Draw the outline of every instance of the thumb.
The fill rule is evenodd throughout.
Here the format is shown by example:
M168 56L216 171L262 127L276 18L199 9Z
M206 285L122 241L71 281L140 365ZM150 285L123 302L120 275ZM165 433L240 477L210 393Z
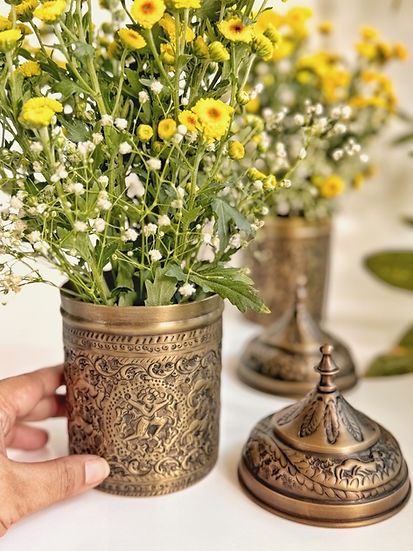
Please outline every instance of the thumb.
M13 480L14 495L8 497L12 516L10 524L25 516L45 508L54 503L80 494L102 482L109 475L110 469L108 463L101 457L90 455L72 455L45 462L31 463L9 462L9 475ZM10 500L15 502L10 504Z

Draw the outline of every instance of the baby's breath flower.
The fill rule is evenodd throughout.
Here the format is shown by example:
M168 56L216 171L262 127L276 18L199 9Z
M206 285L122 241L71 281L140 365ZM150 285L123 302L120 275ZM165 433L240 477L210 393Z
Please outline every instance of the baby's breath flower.
M157 171L161 169L162 165L161 160L156 158L150 158L146 163L148 167L152 170Z
M98 209L103 211L107 211L111 209L112 205L111 201L109 199L108 193L103 190L99 192L96 205Z
M152 223L149 223L144 226L143 231L144 235L148 237L148 236L155 235L158 229L158 227L156 224Z
M114 121L114 126L120 130L126 130L128 126L128 122L126 119L122 118L116 118Z
M122 142L119 146L119 152L121 155L125 155L131 153L132 149L132 146L127 142Z
M162 259L162 255L160 251L157 249L153 249L148 252L148 253L152 261L153 263Z
M138 99L140 104L144 104L148 102L150 98L149 97L148 93L145 91L140 91L138 94Z
M145 193L145 189L140 179L137 174L131 172L125 179L125 183L127 190L127 195L129 198L142 197Z
M102 175L98 177L97 182L106 187L108 185L109 181L109 180L108 176L104 175Z
M158 219L158 226L161 227L165 226L169 226L171 225L171 221L169 217L166 215L161 215Z
M43 145L39 142L32 142L30 146L30 148L33 153L37 155L41 153L43 150Z
M75 221L73 225L73 227L76 232L80 232L82 233L87 232L88 228L88 226L85 222L81 221Z
M93 133L92 136L92 141L94 145L97 145L103 142L104 138L102 134L100 133Z
M123 239L126 241L136 241L138 237L138 233L133 229L131 228L127 228L129 229L126 229L123 235Z
M196 289L194 285L189 283L185 283L185 284L180 287L179 286L178 292L184 297L189 297L196 293Z
M113 118L111 115L107 114L103 114L101 120L101 125L104 127L108 127L113 125Z
M106 221L102 218L95 218L97 219L92 219L90 222L92 227L96 230L96 232L100 233L104 232L104 231L106 227Z
M150 86L151 91L155 93L155 94L159 94L163 89L163 84L158 81L153 81Z

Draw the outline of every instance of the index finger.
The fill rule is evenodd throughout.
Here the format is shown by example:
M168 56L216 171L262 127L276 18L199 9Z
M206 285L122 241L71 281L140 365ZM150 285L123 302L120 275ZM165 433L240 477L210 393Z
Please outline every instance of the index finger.
M58 365L52 367L44 368L31 372L25 374L12 377L0 381L0 408L6 416L11 426L14 424L15 420L26 417L41 400L55 394L57 388L63 384L63 365Z

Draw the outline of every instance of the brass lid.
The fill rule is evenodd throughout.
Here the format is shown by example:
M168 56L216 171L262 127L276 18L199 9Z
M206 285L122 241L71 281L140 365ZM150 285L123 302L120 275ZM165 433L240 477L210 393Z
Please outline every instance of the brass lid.
M261 505L279 515L308 524L337 527L359 526L380 521L394 514L406 503L410 493L410 484L407 467L397 442L392 435L377 423L355 409L345 400L336 386L335 379L338 369L331 357L333 346L325 345L321 347L322 359L316 369L319 374L319 381L315 388L303 399L260 421L253 430L244 448L239 468L240 481L251 496Z
M238 373L243 381L257 389L276 394L297 397L303 396L312 389L317 379L314 373L314 364L318 360L320 347L324 343L328 342L333 345L341 368L337 381L337 385L342 391L348 389L355 385L357 381L354 362L348 349L338 338L324 331L315 321L309 312L307 306L307 294L305 278L300 278L296 286L295 299L291 307L283 316L248 343L241 357Z

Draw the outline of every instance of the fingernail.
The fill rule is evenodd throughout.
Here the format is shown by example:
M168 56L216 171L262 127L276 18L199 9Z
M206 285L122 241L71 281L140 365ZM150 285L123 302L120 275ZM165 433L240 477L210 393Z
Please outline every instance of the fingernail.
M110 472L110 468L108 464L104 459L100 458L89 459L85 464L85 481L86 485L96 485L102 481L108 476Z

